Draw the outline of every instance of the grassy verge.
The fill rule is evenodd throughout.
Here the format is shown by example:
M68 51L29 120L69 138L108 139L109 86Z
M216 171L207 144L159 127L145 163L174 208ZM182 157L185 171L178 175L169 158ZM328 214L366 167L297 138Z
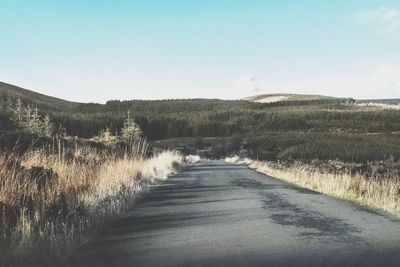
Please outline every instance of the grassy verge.
M86 147L77 147L67 150L53 151L49 148L32 149L21 155L12 151L3 151L0 156L0 266L22 265L27 264L26 259L37 261L39 257L45 266L46 256L52 259L63 257L73 248L106 222L122 213L130 206L135 195L144 186L166 178L185 164L185 158L175 151L165 151L147 158L144 153L146 144L140 142L127 152L112 152ZM195 162L198 158L186 158L190 162Z
M300 162L296 162L289 164L285 164L274 162L259 161L246 158L242 159L238 157L226 158L226 161L233 163L246 163L248 167L257 171L297 185L340 198L351 200L371 207L378 208L399 216L400 214L400 176L398 170L398 166L386 166L382 168L379 166L368 166L365 171L357 169L360 166L356 164L346 164L342 162L335 161L331 161L325 164L317 163L311 164L305 164ZM384 168L384 172L380 171Z

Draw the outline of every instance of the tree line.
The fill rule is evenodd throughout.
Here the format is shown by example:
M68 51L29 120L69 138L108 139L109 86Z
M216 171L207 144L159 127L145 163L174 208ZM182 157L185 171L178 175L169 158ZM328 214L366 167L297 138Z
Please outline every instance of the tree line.
M333 98L316 100L286 101L274 103L256 103L238 100L228 101L213 99L162 100L148 101L143 100L123 101L111 100L104 104L81 104L77 103L60 105L43 104L43 101L38 102L38 108L43 115L50 115L56 130L61 124L65 129L67 135L85 138L91 138L97 136L101 131L103 135L114 134L120 135L127 115L127 111L141 130L143 135L152 140L185 137L227 137L236 134L248 135L256 133L297 131L302 132L319 132L340 131L364 133L387 132L400 131L400 120L399 111L393 110L373 110L363 109L354 104L354 100L348 99ZM29 99L21 98L24 105L35 106L35 102L31 103ZM10 101L10 97L0 97L0 104L2 100L4 105ZM5 118L2 123L7 123Z

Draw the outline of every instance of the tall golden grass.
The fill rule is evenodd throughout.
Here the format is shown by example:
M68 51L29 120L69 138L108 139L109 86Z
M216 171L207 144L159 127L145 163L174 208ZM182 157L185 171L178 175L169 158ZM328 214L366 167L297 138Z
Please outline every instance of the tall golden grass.
M166 178L184 164L184 158L176 151L165 151L151 157L146 157L144 152L146 143L140 142L127 152L121 153L95 149L90 147L77 147L67 150L53 151L48 148L32 149L20 156L14 151L0 152L0 264L2 255L19 255L27 251L60 253L65 256L71 247L114 216L118 215L131 205L135 193L146 185Z
M400 214L400 178L397 172L388 172L384 177L380 176L370 176L360 173L351 173L351 171L335 172L323 171L310 165L298 162L288 166L284 166L278 163L272 162L265 162L249 159L242 159L236 156L225 160L232 163L244 163L250 168L260 172L297 185L340 198L351 200L374 208L378 208L399 216Z

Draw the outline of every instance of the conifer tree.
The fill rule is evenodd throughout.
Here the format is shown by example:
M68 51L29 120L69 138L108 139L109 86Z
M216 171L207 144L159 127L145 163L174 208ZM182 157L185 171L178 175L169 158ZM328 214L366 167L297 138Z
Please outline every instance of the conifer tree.
M44 118L42 127L42 131L43 135L49 137L53 136L54 128L49 115L46 115Z
M134 119L130 117L130 113L128 110L128 115L121 130L121 139L124 143L129 144L131 144L140 139L142 132L139 126L135 123Z

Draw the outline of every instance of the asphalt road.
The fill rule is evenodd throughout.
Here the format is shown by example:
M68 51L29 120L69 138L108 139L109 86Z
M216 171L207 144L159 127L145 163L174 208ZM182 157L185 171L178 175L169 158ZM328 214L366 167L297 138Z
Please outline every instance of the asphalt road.
M155 187L141 197L127 215L102 231L91 241L80 248L69 260L70 266L364 266L400 266L400 220L387 214L291 185L251 170L244 166L229 164L222 161L207 161L188 167L179 174L172 177L160 186Z

